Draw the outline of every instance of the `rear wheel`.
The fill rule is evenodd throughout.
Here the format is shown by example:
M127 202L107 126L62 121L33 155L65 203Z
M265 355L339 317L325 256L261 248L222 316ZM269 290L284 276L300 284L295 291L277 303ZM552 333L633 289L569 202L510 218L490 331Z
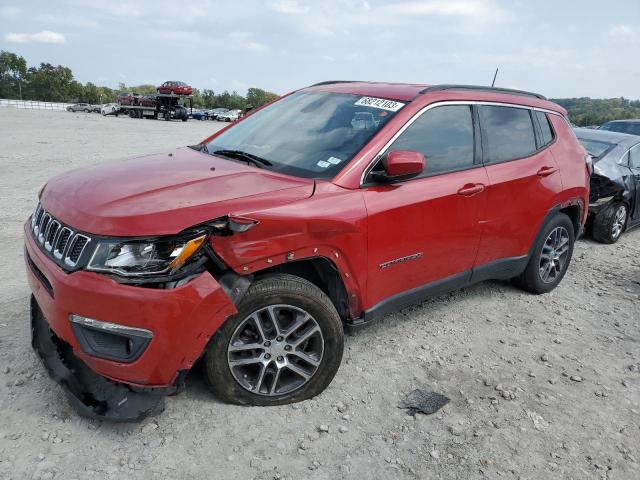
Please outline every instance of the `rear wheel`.
M574 225L565 213L559 213L544 226L541 234L535 244L525 271L514 279L514 283L524 290L537 294L547 293L555 288L563 278L569 266L573 251L575 239Z
M617 242L625 228L628 214L627 206L621 202L616 202L600 210L595 216L592 227L592 237L597 241L601 243L610 244Z
M317 287L304 279L290 275L273 275L254 282L239 305L237 314L229 318L216 333L207 348L204 360L206 378L214 393L223 400L231 403L262 406L287 404L311 398L324 390L335 376L341 362L344 339L341 319L329 298Z

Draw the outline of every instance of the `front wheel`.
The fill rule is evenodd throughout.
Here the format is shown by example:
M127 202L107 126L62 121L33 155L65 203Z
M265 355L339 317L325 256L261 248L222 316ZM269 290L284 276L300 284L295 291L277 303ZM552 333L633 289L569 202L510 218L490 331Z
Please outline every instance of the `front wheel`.
M564 276L569 266L573 251L575 239L574 225L565 213L559 213L545 225L532 251L525 271L514 279L514 283L521 288L532 293L539 294L546 293L554 289L560 282Z
M206 350L204 361L206 379L214 393L223 400L230 403L262 406L287 404L308 399L322 392L333 379L340 365L343 352L344 337L341 319L331 301L318 287L306 280L292 275L279 274L266 277L253 283L239 305L237 314L229 318L215 334Z
M607 206L599 211L593 220L592 231L592 237L597 241L601 243L610 244L617 242L625 228L627 220L627 207L624 203L618 202Z

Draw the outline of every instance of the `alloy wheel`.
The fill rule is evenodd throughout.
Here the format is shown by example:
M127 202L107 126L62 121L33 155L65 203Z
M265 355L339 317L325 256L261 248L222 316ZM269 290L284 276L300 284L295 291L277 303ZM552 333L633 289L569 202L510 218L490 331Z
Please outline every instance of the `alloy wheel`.
M305 310L289 305L271 305L255 311L246 317L234 331L227 349L228 365L233 376L240 386L251 392L259 395L274 396L289 393L300 388L309 382L318 369L322 360L324 349L324 339L317 321Z
M544 242L540 256L539 265L539 271L540 279L545 283L553 283L561 274L567 261L569 250L569 234L566 228L562 226L558 226L552 230Z
M626 212L626 206L620 205L617 210L616 210L612 227L611 235L614 240L618 238L621 234L623 230L626 220L627 213Z

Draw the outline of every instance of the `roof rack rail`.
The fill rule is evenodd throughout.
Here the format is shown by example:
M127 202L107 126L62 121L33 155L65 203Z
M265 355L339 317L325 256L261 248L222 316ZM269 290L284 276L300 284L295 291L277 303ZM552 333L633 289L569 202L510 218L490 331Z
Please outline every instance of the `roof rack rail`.
M328 80L330 81L325 81L313 84L311 87L326 85L341 83L359 83L359 81L355 80Z
M531 92L514 89L484 86L468 85L446 84L441 85L434 85L428 87L419 92L422 94L439 91L456 89L463 90L481 91L490 92L501 93L533 97L544 100L548 99L543 95Z

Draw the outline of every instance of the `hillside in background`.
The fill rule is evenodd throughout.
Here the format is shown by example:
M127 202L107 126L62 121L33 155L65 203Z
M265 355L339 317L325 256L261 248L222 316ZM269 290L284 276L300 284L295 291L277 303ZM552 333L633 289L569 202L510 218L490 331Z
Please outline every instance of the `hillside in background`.
M622 97L618 98L602 99L594 99L587 97L571 98L549 99L564 107L569 113L570 120L576 125L580 126L599 125L611 120L635 118L640 118L640 100L630 100Z

